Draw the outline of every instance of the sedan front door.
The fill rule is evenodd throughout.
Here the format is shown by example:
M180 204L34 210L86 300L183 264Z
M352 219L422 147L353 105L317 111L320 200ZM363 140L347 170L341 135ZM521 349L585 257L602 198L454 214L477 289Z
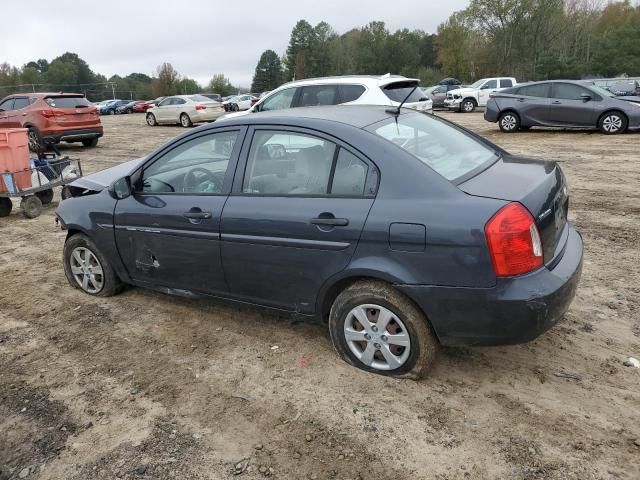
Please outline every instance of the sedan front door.
M233 192L224 209L221 230L223 266L231 295L240 300L305 313L313 313L318 292L324 283L347 266L354 252L374 198L378 171L369 161L355 155L349 148L319 134L292 128L265 127L249 131L250 145L243 146L240 165L235 177Z
M226 130L201 132L181 140L161 152L144 165L143 169L132 176L135 192L129 197L118 201L115 210L115 231L118 250L131 278L138 283L157 288L165 288L214 294L225 294L227 290L220 259L220 218L230 187L244 129L231 128Z
M597 122L597 115L594 104L599 99L594 99L595 94L583 87L570 83L554 82L552 86L552 98L550 104L549 115L550 123L559 126L595 126ZM581 97L586 94L590 99Z
M170 118L170 114L174 97L169 97L164 99L155 106L154 113L156 116L157 121L165 122Z

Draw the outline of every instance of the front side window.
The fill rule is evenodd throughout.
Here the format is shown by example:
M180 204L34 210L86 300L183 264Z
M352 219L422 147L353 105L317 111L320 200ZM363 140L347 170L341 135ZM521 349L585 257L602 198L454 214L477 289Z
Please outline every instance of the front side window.
M435 89L434 89L432 93L437 94L444 93L447 91L447 87L445 86L440 86Z
M497 88L497 80L495 79L489 81L482 86L482 89L493 89Z
M8 111L12 110L13 106L14 100L15 99L11 98L7 100L6 100L1 103L0 104L0 111Z
M168 97L170 98L166 98L159 102L157 105L159 107L170 105L173 99L172 97Z
M328 185L335 152L337 147L334 143L317 137L299 133L279 131L257 131L253 137L243 183L243 192L248 194L269 195L323 195L328 193Z
M14 110L18 110L27 107L30 103L28 98L24 97L20 97L15 99L13 107Z
M284 90L277 92L265 99L260 108L260 111L268 111L284 109L290 108L297 88L289 88Z
M581 95L590 93L585 89L576 85L565 83L556 83L553 85L554 93L553 97L557 99L572 100L582 100Z
M393 117L371 125L367 129L400 147L427 165L448 180L455 181L470 172L495 159L497 155L490 148L462 131L457 129L434 116L421 114L404 114L397 118Z
M144 193L182 193L205 194L221 194L225 177L238 135L238 131L225 131L202 136L187 142L175 148L164 155L148 167L144 169L141 186L138 190Z
M338 103L338 90L336 85L316 85L312 86L306 86L302 88L299 103L299 107L309 106L334 105Z

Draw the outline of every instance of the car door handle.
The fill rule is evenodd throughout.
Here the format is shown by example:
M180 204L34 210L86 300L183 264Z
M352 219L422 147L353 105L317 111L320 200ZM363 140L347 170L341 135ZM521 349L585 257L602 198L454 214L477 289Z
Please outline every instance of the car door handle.
M324 217L320 217L311 219L311 223L316 225L327 226L348 226L349 222L347 218Z
M518 100L516 101L520 102L524 102L527 100L523 98L518 98Z
M212 217L212 215L210 212L196 211L188 211L183 214L183 216L191 220L195 219L196 220L208 219Z
M562 102L557 100L553 101L552 100L552 104L562 104Z

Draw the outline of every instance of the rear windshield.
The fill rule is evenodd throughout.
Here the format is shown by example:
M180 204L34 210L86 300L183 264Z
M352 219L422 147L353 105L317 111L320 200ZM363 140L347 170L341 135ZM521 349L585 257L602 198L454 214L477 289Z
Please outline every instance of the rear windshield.
M195 102L210 102L213 100L203 95L193 95L189 97L189 99Z
M453 182L487 163L496 159L496 154L492 149L460 130L431 115L418 113L414 114L406 114L384 120L367 127L367 129L404 149L447 179Z
M52 107L63 108L78 108L87 107L91 106L91 105L86 98L78 96L79 97L61 96L50 96L45 99L48 105Z
M412 103L427 100L427 99L423 92L420 88L414 88L418 85L416 82L396 82L383 87L383 91L389 99L395 102L402 102L406 99L406 103ZM412 94L407 98L410 93ZM415 89L415 91L411 92Z

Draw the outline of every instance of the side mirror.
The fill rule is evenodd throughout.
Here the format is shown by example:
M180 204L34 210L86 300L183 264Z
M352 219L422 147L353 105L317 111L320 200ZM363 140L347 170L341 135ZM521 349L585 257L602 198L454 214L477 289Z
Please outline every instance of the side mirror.
M112 183L109 188L109 192L112 197L117 200L128 198L132 193L131 177L127 176L119 179Z
M582 96L581 97L584 102L587 102L591 100L592 98L592 96L588 94L584 93L580 95Z

